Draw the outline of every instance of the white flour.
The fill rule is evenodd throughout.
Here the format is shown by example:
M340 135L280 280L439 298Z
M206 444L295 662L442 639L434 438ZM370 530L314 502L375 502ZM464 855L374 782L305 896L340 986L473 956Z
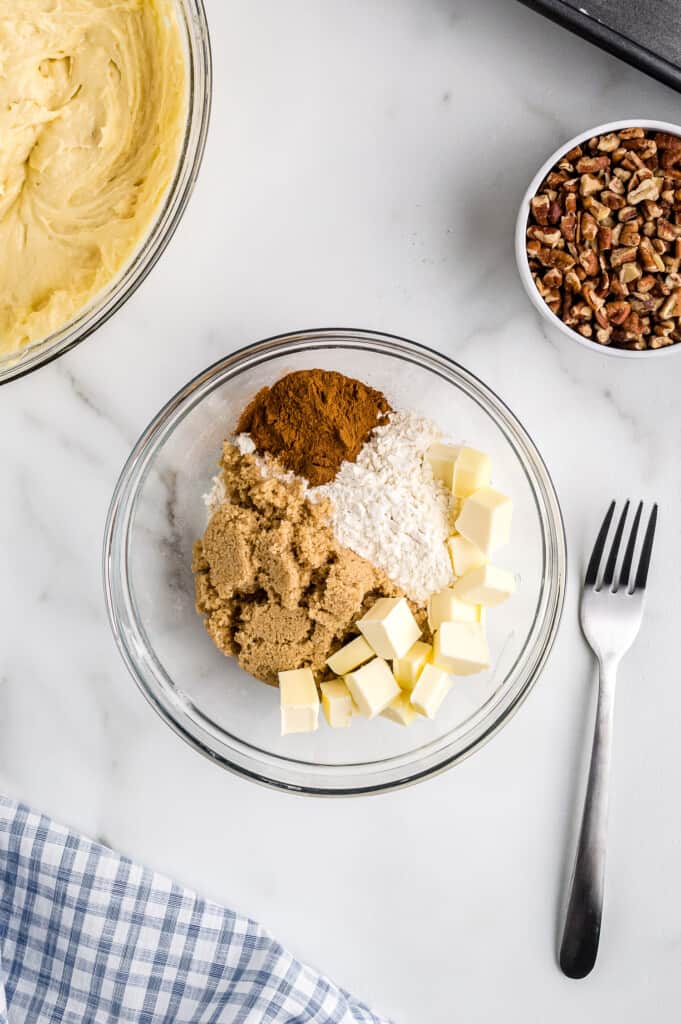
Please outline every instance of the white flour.
M428 446L441 439L441 433L433 422L409 412L395 412L385 426L377 428L354 462L345 462L332 483L309 490L310 500L328 497L333 503L332 525L339 541L379 567L413 599L423 604L430 594L452 582L453 574L445 541L452 531L453 499L442 483L434 481L429 467L423 457Z
M431 593L451 583L454 577L445 541L452 531L453 500L449 491L434 478L423 456L430 445L441 439L441 432L433 422L409 412L395 412L385 426L377 428L354 462L344 462L335 479L330 484L305 490L311 501L330 499L333 507L332 526L339 541L380 568L415 601L424 604ZM210 515L226 496L219 475L204 500ZM293 474L276 472L272 462L255 456L263 475L277 475L284 479L293 479ZM256 448L248 434L232 439L242 454L253 454Z

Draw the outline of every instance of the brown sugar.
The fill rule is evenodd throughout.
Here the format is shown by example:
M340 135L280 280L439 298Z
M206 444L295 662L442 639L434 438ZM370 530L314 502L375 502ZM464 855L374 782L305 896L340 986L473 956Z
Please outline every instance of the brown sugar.
M221 467L227 500L215 510L202 539L195 543L193 564L197 611L205 617L206 629L220 650L237 658L243 669L265 682L276 685L278 671L309 666L323 677L326 658L354 635L353 625L378 597L402 594L376 566L338 544L327 522L330 509L326 503L313 504L304 497L302 483L263 477L253 456L240 454L234 446L225 442ZM417 613L423 626L423 611Z
M343 461L355 461L362 447L375 427L384 421L391 408L382 393L357 380L336 372L315 369L290 373L271 386L261 389L239 418L237 433L250 433L258 452L271 454L287 469L304 478L313 486L327 483L334 479Z

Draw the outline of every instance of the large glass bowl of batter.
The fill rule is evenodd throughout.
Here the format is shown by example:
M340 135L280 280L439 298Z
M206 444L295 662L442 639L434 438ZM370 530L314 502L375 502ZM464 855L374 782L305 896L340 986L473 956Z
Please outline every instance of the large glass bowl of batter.
M319 330L267 340L225 358L195 378L172 399L147 428L132 451L115 490L107 521L103 557L105 593L112 629L126 665L148 701L179 736L218 765L263 783L297 792L331 795L374 793L409 784L456 764L490 739L509 719L531 690L551 650L560 619L566 580L566 548L559 503L549 474L531 438L507 406L471 373L442 355L408 341L381 334L342 330ZM316 368L335 370L360 379L384 392L394 408L411 409L436 421L444 434L473 443L492 456L495 484L514 498L513 538L502 562L519 575L518 593L488 617L492 669L484 675L457 679L437 718L402 728L382 718L371 722L356 718L349 730L331 730L322 719L317 733L280 737L278 692L249 676L214 647L194 609L194 584L191 570L192 544L205 530L206 512L202 499L216 471L223 439L233 431L238 415L257 390L291 371Z
M70 321L54 333L13 353L0 357L0 385L29 373L66 352L87 338L113 315L130 297L142 283L160 258L178 226L185 210L198 176L204 152L210 117L212 94L212 65L209 32L203 0L173 0L184 45L187 65L186 121L176 168L172 181L144 237L131 258L117 275Z

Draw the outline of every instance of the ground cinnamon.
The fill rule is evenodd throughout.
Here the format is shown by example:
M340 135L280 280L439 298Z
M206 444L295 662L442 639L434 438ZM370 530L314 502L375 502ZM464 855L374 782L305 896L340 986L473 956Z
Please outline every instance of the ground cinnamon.
M250 434L259 452L272 454L285 468L307 479L313 487L333 480L343 461L355 461L362 447L374 428L386 419L390 406L383 394L359 381L334 371L316 369L289 373L272 386L261 389L240 417L236 432Z

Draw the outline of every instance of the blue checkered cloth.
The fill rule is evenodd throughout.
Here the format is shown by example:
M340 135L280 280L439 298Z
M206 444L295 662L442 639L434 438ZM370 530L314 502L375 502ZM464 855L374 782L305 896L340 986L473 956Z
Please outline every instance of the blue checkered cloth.
M66 1024L161 1024L389 1024L328 980L293 958L259 925L174 884L165 878L0 795L0 1024L59 1022Z

